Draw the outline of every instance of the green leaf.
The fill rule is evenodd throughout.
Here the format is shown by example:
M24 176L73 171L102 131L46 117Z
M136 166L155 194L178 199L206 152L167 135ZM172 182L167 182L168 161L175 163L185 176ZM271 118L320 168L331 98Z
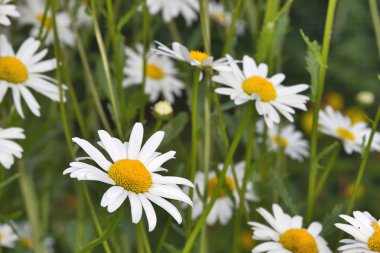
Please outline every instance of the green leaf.
M339 216L343 211L344 204L342 203L336 205L335 206L330 213L327 214L324 218L322 224L323 228L322 233L323 236L327 236L334 232L334 228L335 228L334 224L339 220Z
M301 35L307 46L307 52L305 57L306 65L306 69L310 75L311 77L311 101L314 102L316 98L317 87L318 85L318 80L319 70L323 63L321 52L321 48L318 42L314 40L315 41L312 41L306 36L302 30L300 31Z
M268 22L262 29L260 33L259 39L258 41L256 58L258 62L260 62L264 61L267 57L272 44L272 40L274 33L275 23L273 22Z
M162 143L164 144L168 143L172 140L176 138L184 129L189 119L188 114L184 112L182 112L180 113L174 117L173 117L171 121L165 125L162 129L166 134L166 135Z
M0 189L4 188L5 187L10 184L17 179L20 175L21 174L17 173L13 175L0 183Z
M167 253L181 253L181 250L178 249L172 245L167 243L165 243L164 245L164 249L165 248Z
M272 171L272 182L273 186L280 196L283 201L284 205L288 208L293 215L299 214L298 210L291 195L288 190L288 188L287 188L283 178L276 172L274 171Z
M326 147L317 155L316 161L318 164L318 160L319 161L328 155L333 151L339 146L339 142L337 141L336 141L330 145Z

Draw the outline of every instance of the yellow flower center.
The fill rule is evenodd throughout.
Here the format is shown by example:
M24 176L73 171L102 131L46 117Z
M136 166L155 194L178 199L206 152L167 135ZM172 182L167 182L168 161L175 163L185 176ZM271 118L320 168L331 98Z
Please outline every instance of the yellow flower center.
M20 237L19 242L22 247L26 249L32 249L33 247L31 239L24 237Z
M336 131L336 132L340 138L341 137L343 140L354 141L355 139L355 135L354 137L353 133L346 129L342 128L338 128Z
M276 135L272 137L272 141L276 143L279 146L283 148L287 146L288 145L288 141L284 138L280 136Z
M208 196L212 196L213 192L214 192L218 182L218 178L215 176L211 178L208 183ZM227 176L225 177L225 181L228 187L231 191L234 191L236 188L234 181L231 177ZM219 197L223 197L227 195L227 194L224 189L221 189L219 192Z
M243 90L249 95L250 95L254 93L258 94L261 98L262 101L267 102L274 100L277 96L276 91L272 83L270 82L266 79L258 76L254 76L247 79L243 82Z
M194 50L191 50L189 53L191 58L194 60L196 60L202 64L209 56L209 55L203 52Z
M380 228L378 222L377 223L376 221L371 224L375 231L370 238L369 238L367 243L370 250L377 252L380 252Z
M214 14L211 14L211 15L215 20L217 22L220 24L225 24L226 22L226 15L223 13L218 13Z
M162 69L163 68L161 68L155 64L147 64L146 71L146 75L150 78L158 80L162 79L164 77L164 73Z
M4 238L4 237L3 233L0 233L0 243Z
M3 80L8 82L17 84L20 83L24 83L28 78L28 71L26 67L21 61L14 57L1 57L0 60L0 80Z
M38 16L37 14L37 19L41 25L42 26L47 29L49 29L51 24L51 17L50 17L46 15L45 17L44 24L43 22L42 24L43 20L44 15L43 14L39 14Z
M313 237L307 230L303 229L289 229L284 233L280 235L280 239L279 241L283 246L286 249L294 253L317 253L318 251L318 247L314 238Z
M143 193L148 191L152 184L152 178L150 173L144 165L138 160L134 160L124 159L118 161L111 165L110 170L109 168L108 174L115 182L118 186L122 186L125 189L137 193Z

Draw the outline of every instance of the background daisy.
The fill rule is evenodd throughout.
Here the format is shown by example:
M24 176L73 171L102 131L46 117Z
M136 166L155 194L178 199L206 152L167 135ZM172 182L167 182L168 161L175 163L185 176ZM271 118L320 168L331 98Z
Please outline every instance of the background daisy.
M161 94L168 101L173 104L175 101L175 96L181 96L182 90L184 86L183 82L176 78L177 72L172 60L164 56L155 55L151 50L148 52L147 59L146 74L145 93L149 95L151 102L158 100ZM136 51L127 46L125 51L127 56L126 65L124 69L125 78L123 82L123 87L128 87L132 85L141 85L143 81L143 46L139 43L136 47Z
M161 167L163 163L174 158L175 152L171 151L162 154L155 151L157 149L164 137L164 132L159 131L150 137L142 147L143 133L143 125L140 123L136 123L133 128L128 142L123 143L118 139L112 137L106 132L102 130L98 132L101 140L99 144L111 158L111 162L96 148L85 140L78 138L73 138L73 141L79 145L90 157L98 166L94 166L83 162L74 162L70 163L70 168L66 169L62 174L70 174L70 177L80 180L100 181L112 186L105 192L101 201L101 207L107 207L108 212L112 213L117 210L128 197L131 207L132 223L139 223L144 209L148 222L150 232L155 228L157 222L157 218L151 202L152 202L166 210L178 223L182 223L182 218L176 207L163 198L179 200L192 206L192 201L176 184L194 186L189 180L180 177L162 176L156 173L167 170Z
M15 243L18 239L17 235L14 232L11 226L7 224L0 224L0 247L13 248Z
M20 15L20 14L17 10L15 5L11 4L8 4L13 0L0 0L0 25L2 25L9 26L11 23L9 17L19 17Z
M14 53L12 46L4 35L0 35L0 102L2 102L7 91L11 89L14 102L17 111L23 119L24 115L21 103L21 97L22 97L34 115L40 116L40 106L28 88L30 88L50 98L51 100L59 102L60 101L59 90L56 84L56 80L42 74L56 69L56 59L42 60L48 53L47 49L44 49L38 52L41 43L33 38L29 38L24 41L16 53ZM62 86L65 90L66 86Z
M0 164L7 169L9 169L14 163L14 157L21 158L23 150L21 146L12 140L14 140L25 139L24 130L20 128L14 127L10 128L5 128L7 129L0 128Z
M221 26L228 29L231 26L232 22L232 16L231 12L225 10L224 6L221 2L211 1L208 8L210 17L212 19ZM236 23L235 27L237 35L239 35L239 36L244 34L245 26L245 22L241 20L237 20Z

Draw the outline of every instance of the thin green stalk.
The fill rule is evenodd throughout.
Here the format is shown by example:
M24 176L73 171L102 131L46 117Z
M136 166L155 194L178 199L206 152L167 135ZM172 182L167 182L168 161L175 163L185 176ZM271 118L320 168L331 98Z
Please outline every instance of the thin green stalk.
M337 0L330 0L329 2L326 19L324 35L322 49L322 65L320 68L316 98L315 104L313 108L313 120L311 138L311 150L310 163L309 174L308 197L307 205L306 222L308 223L311 221L313 214L315 195L315 189L317 174L316 158L317 156L317 137L318 119L324 87L326 74L326 71L330 46L331 36L334 19L335 10L337 2Z
M163 246L167 238L170 228L170 221L169 219L166 223L166 224L161 234L161 236L156 248L154 252L157 253L161 253Z
M152 131L151 135L152 135L156 132L159 131L159 130L161 127L163 123L163 120L157 120L155 125Z
M369 0L370 9L371 13L372 19L373 24L376 37L377 45L379 53L379 57L380 55L380 20L377 3L376 4L376 0Z
M201 27L203 43L204 45L204 49L207 54L210 54L210 33L208 28L209 26L208 4L208 0L199 0L200 14Z
M379 124L380 118L380 106L379 106L373 123L371 133L363 154L361 164L356 178L354 187L346 213L347 215L351 213L353 209L359 189L365 170L367 162L371 148L372 142L374 138L376 131L377 128Z
M175 22L176 21L172 21L168 23L169 31L172 38L172 40L177 42L182 43L183 40L181 35Z
M315 193L315 198L319 198L318 197L324 186L335 164L336 159L340 151L340 145L338 145L335 149L330 158L326 167L325 168L320 180L317 186Z
M103 65L107 83L108 90L112 108L113 114L114 119L119 137L123 137L123 133L121 125L120 117L118 109L117 102L115 95L110 71L109 62L104 43L97 18L97 9L96 0L91 0L92 14L93 12L92 18L94 29L95 34L98 45L100 52Z
M226 41L223 49L222 54L223 55L227 54L230 50L232 46L232 41L235 37L236 23L240 12L243 5L243 0L238 0L238 3L237 1L236 6L233 12L233 15L231 25L229 28L227 35Z
M141 221L136 225L137 227L139 238L137 239L142 241L141 242L145 250L142 252L146 253L150 253L152 252L150 247L148 239L144 225L142 221Z
M228 153L222 169L218 177L218 182L208 204L206 205L202 214L195 225L194 229L191 232L187 239L186 243L182 252L185 253L189 253L199 233L205 222L207 217L211 210L217 198L225 180L225 176L228 168L232 161L236 150L242 136L247 126L251 119L253 111L253 105L249 103L247 110L243 119L236 134L235 135L231 145L228 151Z

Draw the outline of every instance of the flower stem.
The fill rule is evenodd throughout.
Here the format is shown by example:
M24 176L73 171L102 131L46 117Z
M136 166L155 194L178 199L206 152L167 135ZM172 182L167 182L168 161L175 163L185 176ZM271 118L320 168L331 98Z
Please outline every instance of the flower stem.
M326 19L323 42L322 49L322 64L320 68L317 91L315 104L313 108L313 120L311 138L311 150L310 163L309 174L308 197L307 205L306 222L308 223L311 221L313 214L315 195L315 190L316 180L318 169L316 165L317 149L317 138L318 118L324 87L328 59L331 37L335 11L337 0L330 0L329 2Z
M182 252L184 253L188 253L190 252L196 238L204 224L208 215L210 212L217 198L220 191L225 180L225 176L227 172L227 170L233 159L235 152L246 127L250 121L252 116L253 110L253 105L249 104L245 115L233 140L228 152L225 162L221 171L218 178L218 182L214 190L209 203L205 207L203 212L187 239L186 243Z
M351 213L353 209L356 199L357 194L364 174L368 158L371 148L372 142L374 138L380 119L380 106L379 106L373 123L371 133L367 144L365 148L358 174L357 174L354 187L346 213L347 215Z
M373 24L376 37L377 45L379 53L379 57L380 55L380 20L377 3L376 4L376 0L369 0L370 9L371 13L372 19Z
M232 20L231 25L229 28L227 35L226 42L223 49L222 54L223 55L227 54L230 50L232 46L232 41L235 37L236 22L240 12L243 5L243 0L238 0L238 1L234 10Z
M137 227L139 238L140 241L141 239L141 243L143 247L145 250L142 252L146 253L150 253L152 252L150 247L148 239L144 225L142 221L141 221L136 225Z
M143 78L141 88L141 92L144 96L145 94L146 83L147 73L147 64L148 64L147 60L147 56L149 48L149 42L150 18L146 1L144 2L143 11L143 29L142 27L143 33L143 63L142 61ZM143 122L145 117L145 107L142 107L140 113L140 122Z

